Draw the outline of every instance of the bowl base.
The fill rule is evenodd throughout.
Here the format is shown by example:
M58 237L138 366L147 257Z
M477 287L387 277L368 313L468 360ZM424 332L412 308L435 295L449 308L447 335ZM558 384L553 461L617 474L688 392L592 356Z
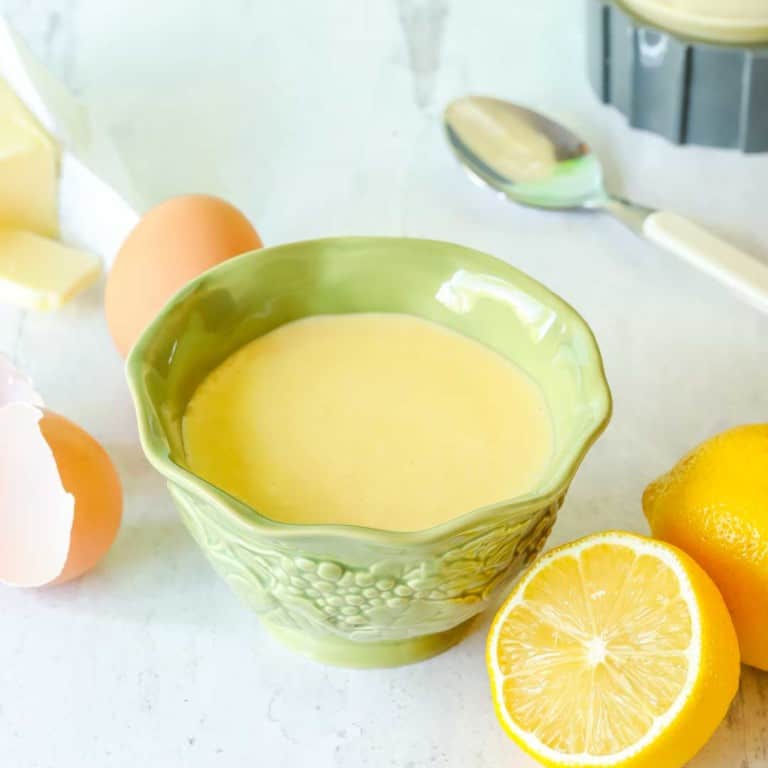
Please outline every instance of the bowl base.
M276 640L291 650L317 661L328 665L360 669L394 667L415 663L435 656L449 649L461 641L467 634L475 618L473 618L444 632L397 641L379 642L355 642L332 636L313 636L297 631L271 625L263 621L263 625Z

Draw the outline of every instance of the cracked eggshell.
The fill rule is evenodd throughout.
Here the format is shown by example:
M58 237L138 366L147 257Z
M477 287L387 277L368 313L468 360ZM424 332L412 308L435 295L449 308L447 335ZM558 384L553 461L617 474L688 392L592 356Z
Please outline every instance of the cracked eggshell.
M120 524L122 509L122 493L118 476L108 455L95 439L71 421L42 407L42 400L27 378L17 372L6 358L0 356L0 582L19 587L35 587L71 580L92 568L111 546Z
M24 402L13 402L0 408L0 489L0 581L14 586L35 587L54 581L62 574L67 562L74 517L75 499L64 489L53 453L39 426L44 414L39 408Z
M118 474L107 452L89 433L59 414L46 410L39 424L40 430L54 457L62 486L74 499L74 515L66 563L54 583L62 583L78 577L95 566L110 548L118 532L122 516L122 489Z

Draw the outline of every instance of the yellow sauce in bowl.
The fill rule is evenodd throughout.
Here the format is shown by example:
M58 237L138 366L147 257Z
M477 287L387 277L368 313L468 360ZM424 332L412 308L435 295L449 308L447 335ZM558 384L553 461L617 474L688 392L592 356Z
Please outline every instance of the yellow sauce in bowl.
M395 314L321 315L286 324L242 347L208 375L192 396L182 420L187 463L192 471L272 519L290 523L343 523L386 530L409 531L429 528L477 508L532 492L546 469L553 447L553 428L545 400L537 385L518 367L484 345L440 326L411 316Z

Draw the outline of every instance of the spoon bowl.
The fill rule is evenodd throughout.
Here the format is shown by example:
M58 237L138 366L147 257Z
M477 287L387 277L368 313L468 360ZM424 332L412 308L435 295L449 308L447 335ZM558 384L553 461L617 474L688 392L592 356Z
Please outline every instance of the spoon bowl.
M459 99L449 104L445 112L445 129L450 146L470 174L510 199L523 205L551 209L595 207L606 199L600 162L585 142L568 129L552 120L529 109L496 98L472 96Z

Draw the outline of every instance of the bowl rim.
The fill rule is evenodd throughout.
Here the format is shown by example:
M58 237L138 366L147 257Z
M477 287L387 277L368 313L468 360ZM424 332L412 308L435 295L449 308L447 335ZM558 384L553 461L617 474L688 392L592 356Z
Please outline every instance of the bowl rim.
M224 517L270 536L281 538L338 536L397 547L405 545L423 545L454 536L488 522L504 510L504 517L512 517L533 507L543 509L563 497L585 456L607 426L613 412L613 402L600 351L593 331L578 311L552 290L502 259L463 245L436 239L389 236L338 236L300 240L245 252L205 271L187 283L171 297L142 333L130 351L125 363L125 374L135 409L141 447L150 463L165 479L213 505ZM523 291L556 307L583 336L587 344L590 365L594 370L602 408L588 433L572 449L560 466L543 487L534 492L472 509L437 525L412 531L387 530L345 523L292 523L273 520L236 497L175 462L170 456L167 441L157 434L151 424L152 401L143 382L147 349L168 314L204 282L230 271L242 269L251 259L299 246L331 246L335 244L374 243L450 246L495 262L513 275Z

